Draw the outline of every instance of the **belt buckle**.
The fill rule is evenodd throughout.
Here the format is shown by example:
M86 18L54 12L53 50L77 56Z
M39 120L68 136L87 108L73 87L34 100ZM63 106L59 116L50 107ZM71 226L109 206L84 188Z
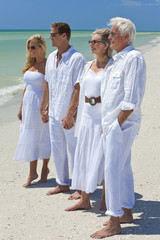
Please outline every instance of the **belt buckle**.
M88 98L88 100L89 104L90 102L90 105L94 106L96 103L95 97L92 97Z

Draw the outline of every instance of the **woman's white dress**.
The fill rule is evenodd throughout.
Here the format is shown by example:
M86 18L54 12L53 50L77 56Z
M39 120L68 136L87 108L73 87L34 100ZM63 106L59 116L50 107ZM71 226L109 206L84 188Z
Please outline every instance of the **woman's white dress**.
M42 97L45 80L44 81L44 76L41 72L26 71L24 75L24 80L26 84L26 90L24 94L23 100L22 113L22 121L20 127L20 133L19 140L15 155L14 160L23 160L29 162L39 159L45 159L50 158L51 150L50 144L49 129L49 123L42 123L40 112L40 108Z
M82 77L80 84L80 98L79 111L81 111L80 115L78 112L79 123L78 128L78 133L77 144L75 154L74 167L72 177L72 187L76 189L84 191L87 193L91 193L95 191L97 187L97 184L101 184L103 179L104 173L103 143L102 129L101 118L101 103L97 103L97 104L93 106L89 103L85 103L85 96L90 97L100 97L101 82L103 78L103 71L96 73L89 68Z

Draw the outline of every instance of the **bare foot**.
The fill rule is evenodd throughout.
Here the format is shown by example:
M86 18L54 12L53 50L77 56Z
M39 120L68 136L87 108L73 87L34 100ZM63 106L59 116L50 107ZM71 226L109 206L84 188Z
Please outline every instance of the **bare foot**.
M43 183L47 181L47 177L49 173L49 169L47 168L48 169L43 169L42 167L41 178L38 182L39 183Z
M79 202L72 206L65 209L65 211L69 211L84 210L89 210L91 207L90 203L87 203L83 202L80 200Z
M107 221L102 225L104 226L108 226L110 224L109 220Z
M119 216L120 222L121 223L132 223L133 221L133 217L131 209L127 209L123 208L124 212L124 213L120 218Z
M75 192L69 196L68 200L76 200L81 198L81 196L80 191L77 191Z
M119 223L116 224L109 220L107 226L96 232L90 236L90 237L98 239L104 238L115 235L119 234L121 232L121 228Z
M70 190L68 189L70 189L68 185L58 185L58 186L54 188L54 189L47 192L46 195L52 195L57 194L62 192L66 192Z
M101 200L99 207L99 211L100 210L102 211L107 210L105 201Z
M37 173L33 175L31 175L29 174L27 181L24 185L23 183L23 187L25 187L30 186L32 181L38 178L38 174Z
M121 227L117 228L118 229L111 227L113 228L104 227L104 228L98 231L91 235L90 236L90 237L98 239L105 238L110 236L117 235L121 232Z

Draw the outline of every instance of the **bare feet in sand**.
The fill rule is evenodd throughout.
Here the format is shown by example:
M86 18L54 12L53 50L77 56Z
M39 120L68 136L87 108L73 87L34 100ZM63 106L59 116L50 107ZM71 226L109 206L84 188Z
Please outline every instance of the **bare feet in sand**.
M112 218L108 221L107 226L96 232L89 237L91 237L97 239L105 238L111 236L119 234L121 231L121 227L119 222L119 218L117 217L118 218L110 217Z
M69 196L68 200L76 200L81 198L81 191L77 191L75 192Z
M62 192L66 192L70 190L69 186L67 185L58 185L58 186L54 188L54 189L47 192L46 195L52 195L57 194Z
M44 183L48 180L47 179L49 173L49 169L48 168L46 169L47 168L43 169L42 167L41 178L38 182L39 183Z
M24 185L23 183L23 187L25 187L30 186L32 181L38 178L38 174L36 173L32 175L30 173L27 180L27 181Z
M72 206L67 208L67 209L64 210L66 211L70 211L83 210L87 210L91 208L90 199L90 194L85 193L87 192L82 191L81 194L81 198L79 202Z
M65 209L65 211L70 211L83 210L87 210L91 209L91 207L90 203L87 203L83 202L80 200L79 202L72 206Z

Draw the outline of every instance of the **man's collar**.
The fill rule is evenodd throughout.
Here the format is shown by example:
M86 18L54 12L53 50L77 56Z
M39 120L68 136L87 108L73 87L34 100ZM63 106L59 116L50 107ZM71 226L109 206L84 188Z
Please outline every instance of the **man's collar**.
M63 58L68 55L69 55L73 48L73 46L71 44L70 47L67 51L62 54L62 58Z
M122 50L122 51L118 53L113 57L114 61L118 59L119 58L124 58L127 53L133 50L134 50L134 49L133 45L130 45L128 46Z

